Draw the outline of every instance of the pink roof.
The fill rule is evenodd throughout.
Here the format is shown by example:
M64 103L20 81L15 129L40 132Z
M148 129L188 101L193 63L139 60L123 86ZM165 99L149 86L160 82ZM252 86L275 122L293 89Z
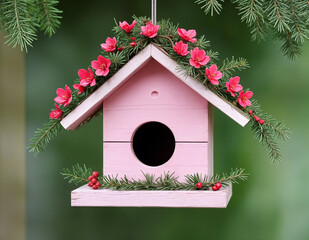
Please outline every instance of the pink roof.
M220 97L194 78L189 76L185 76L183 71L179 70L179 65L167 55L152 44L150 44L133 58L99 88L80 104L61 121L62 126L66 129L74 129L89 117L96 113L102 106L102 102L129 79L146 64L152 59L154 59L173 74L179 79L213 105L219 109L235 121L242 126L245 126L250 120L249 116L238 108L226 100Z

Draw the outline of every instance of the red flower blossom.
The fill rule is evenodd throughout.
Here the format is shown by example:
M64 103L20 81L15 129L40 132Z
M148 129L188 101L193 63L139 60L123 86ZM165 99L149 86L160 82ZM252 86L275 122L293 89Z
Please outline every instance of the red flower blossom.
M251 106L251 101L249 99L253 96L253 92L249 91L248 91L244 93L244 91L241 91L239 94L237 101L241 106L245 108L247 106Z
M89 67L88 70L88 71L84 69L80 69L78 72L79 77L81 78L80 81L80 85L84 87L90 84L90 86L94 86L96 83L95 78L93 72Z
M204 50L199 50L198 46L197 48L196 46L192 51L191 49L191 54L190 65L194 66L195 68L199 68L203 65L205 65L210 61L210 57L206 55Z
M68 106L72 100L71 89L66 85L65 84L65 88L66 89L58 88L56 92L58 96L54 99L55 102L61 105L64 104L64 107Z
M75 84L73 85L74 89L77 89L78 90L78 94L80 94L84 91L84 87L80 84Z
M206 68L206 75L211 84L216 85L220 84L218 80L222 78L222 73L219 71L217 71L217 66L214 64L212 65L208 68Z
M141 30L142 32L140 34L145 36L149 38L152 38L156 36L160 26L158 25L153 25L151 21L149 21L146 26L141 26Z
M235 97L235 93L240 91L244 88L239 84L240 79L237 75L235 78L231 77L229 82L226 82L226 87L228 92L230 92L233 97Z
M103 57L104 56L99 55L97 61L95 60L91 62L91 64L92 68L96 69L95 74L98 76L106 76L109 72L109 66L111 65L111 61L110 60Z
M188 44L184 44L183 41L179 41L181 42L175 42L175 46L173 46L174 51L179 55L184 56L186 56L189 52L188 50L187 52L188 46Z
M196 31L193 29L186 31L186 30L182 28L178 28L177 31L178 34L181 39L183 39L183 40L188 42L188 41L193 43L197 41L197 39L193 37L197 36L196 35Z
M106 40L106 43L102 43L101 46L101 48L107 52L112 52L116 50L117 41L115 37L111 38L109 36Z
M136 20L133 20L132 24L130 26L126 21L120 22L119 23L119 27L125 31L126 33L130 33L134 27L137 22Z
M50 114L49 113L50 118L55 119L57 119L61 117L63 113L63 112L57 104L55 104L56 108L56 110L52 110Z

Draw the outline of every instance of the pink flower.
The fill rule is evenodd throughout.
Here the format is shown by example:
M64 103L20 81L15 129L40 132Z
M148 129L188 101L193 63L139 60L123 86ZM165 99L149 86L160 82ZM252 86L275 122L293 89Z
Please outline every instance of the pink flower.
M112 52L116 50L117 41L115 37L111 38L109 36L106 40L106 43L102 43L101 46L101 48L107 52Z
M226 87L228 92L230 92L233 97L235 97L235 93L240 91L244 88L239 84L240 79L237 75L235 78L231 77L229 82L226 82Z
M177 31L178 34L181 39L183 39L183 40L188 42L188 41L193 43L197 41L197 39L193 37L197 36L196 35L196 31L193 29L186 31L186 30L182 28L178 28Z
M54 99L55 102L61 105L64 104L64 107L68 106L72 100L71 89L66 85L65 84L65 88L66 89L58 88L56 92L58 96Z
M253 96L253 92L249 91L248 91L244 93L244 91L241 91L239 94L237 101L241 106L245 108L247 106L251 106L251 101L249 99Z
M173 48L178 55L185 56L190 52L188 50L187 52L188 46L188 44L184 44L183 41L179 41L181 42L176 43L178 42L175 42L175 46L173 46Z
M222 78L222 73L219 71L217 71L217 66L214 64L212 65L208 68L206 68L206 73L208 80L209 78L210 83L214 85L218 85L219 83L219 81L218 80Z
M98 76L106 76L109 72L109 66L111 65L111 61L110 60L103 57L104 56L99 55L97 61L95 60L91 62L91 64L92 68L96 69L95 74Z
M124 30L126 33L130 33L134 27L137 22L135 19L130 26L126 21L120 22L119 23L120 28Z
M61 117L63 113L63 112L57 104L55 104L56 108L56 110L52 110L50 114L49 113L50 118L55 119L57 119Z
M78 90L78 94L80 94L84 91L84 87L80 84L75 84L73 85L74 89L77 89Z
M79 77L81 78L80 81L80 85L84 87L90 84L90 86L94 86L96 83L93 72L89 67L88 70L88 71L84 69L80 69L78 72Z
M192 51L191 49L191 54L190 65L194 66L195 68L199 68L203 65L205 65L210 61L210 57L206 55L204 50L199 50L198 47L195 47Z
M141 26L141 30L142 32L140 34L145 36L149 38L152 38L156 36L160 26L158 25L153 25L151 21L149 21L146 26Z

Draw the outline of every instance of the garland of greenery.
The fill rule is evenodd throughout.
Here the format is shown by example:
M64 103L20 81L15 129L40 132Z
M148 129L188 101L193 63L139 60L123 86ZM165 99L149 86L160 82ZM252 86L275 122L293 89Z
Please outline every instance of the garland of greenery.
M156 178L153 174L143 173L144 179L130 179L125 176L121 178L114 176L106 175L108 176L99 176L97 181L100 183L101 187L105 189L120 190L198 190L207 190L218 183L219 183L223 186L226 186L230 183L239 183L239 181L243 181L247 180L248 174L244 172L244 169L232 169L230 173L217 174L211 177L197 173L193 174L189 174L185 176L185 182L179 182L174 174L175 173L165 173ZM72 166L72 170L65 168L61 173L68 182L77 185L85 184L89 182L88 177L92 175L92 169L86 167L86 164L82 167L78 164ZM197 189L197 183L201 183L201 187Z
M34 136L30 141L28 148L36 154L43 151L46 146L62 129L59 122L66 116L79 104L102 85L133 57L150 43L155 45L167 54L179 64L180 70L184 70L185 74L191 76L206 86L215 93L233 104L245 113L249 113L250 117L251 127L255 138L265 146L269 156L274 161L279 161L281 158L280 150L276 139L288 140L289 130L282 122L278 122L268 114L263 112L255 99L251 99L252 105L246 108L239 105L238 101L239 93L235 93L235 97L227 92L226 84L230 79L236 70L242 70L248 67L247 61L242 58L237 58L226 59L221 62L221 67L217 68L223 75L219 82L219 85L212 85L205 77L205 66L198 68L191 66L189 62L190 56L180 56L173 49L175 42L183 41L177 33L178 25L174 25L168 20L161 20L158 24L160 27L155 37L150 38L140 34L142 26L147 24L150 19L145 17L134 17L136 24L130 33L128 33L121 29L115 19L116 26L112 28L117 40L117 49L112 52L103 51L101 55L111 61L108 76L95 76L96 85L92 86L87 86L81 94L77 94L77 91L72 91L72 100L68 106L62 108L60 117L56 119L52 119L41 128L36 131ZM187 41L189 51L197 47L201 50L204 49L206 53L210 58L209 65L219 62L218 53L210 49L209 41L207 41L203 35L193 43ZM82 125L83 125L93 118L89 117ZM80 83L77 79L76 83Z

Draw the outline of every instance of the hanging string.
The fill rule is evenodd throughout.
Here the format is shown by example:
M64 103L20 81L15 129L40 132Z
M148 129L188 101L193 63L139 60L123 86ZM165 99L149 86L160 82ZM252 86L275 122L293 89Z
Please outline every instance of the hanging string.
M152 22L155 26L156 24L156 0L152 0Z

